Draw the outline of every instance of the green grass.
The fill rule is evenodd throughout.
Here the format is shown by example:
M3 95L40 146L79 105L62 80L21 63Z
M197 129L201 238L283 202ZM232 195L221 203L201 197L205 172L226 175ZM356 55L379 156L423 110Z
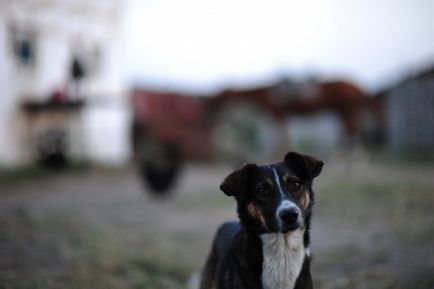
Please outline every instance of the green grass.
M318 188L316 217L326 216L332 219L331 224L346 224L345 231L352 230L356 234L371 235L368 248L363 248L353 243L346 246L340 246L321 253L316 259L314 263L318 288L377 288L392 289L416 288L425 289L432 288L432 274L427 274L434 269L434 262L424 262L425 258L432 258L434 254L432 247L434 239L434 217L434 191L432 185L413 182L403 179L391 179L385 180L380 178L368 180L353 178L342 178ZM370 230L378 230L377 226L381 226L381 232L371 233Z
M234 199L226 196L218 188L210 192L203 191L200 195L184 196L183 198L179 198L175 200L175 204L181 208L188 210L193 208L195 210L204 210L206 211L211 210L215 210L220 211L223 209L232 208L235 210L236 203Z
M2 268L6 267L6 270L0 270L0 288L146 288L182 288L193 269L189 261L184 260L182 254L172 248L166 248L152 240L131 246L114 234L76 221L57 219L47 216L36 216L21 209L16 209L14 213L1 221L0 234L0 250L9 250L8 256L14 255L23 257L16 260L3 260Z
M317 195L319 207L325 210L325 214L345 216L349 221L353 220L357 224L359 220L378 218L387 222L391 229L395 231L402 240L422 242L434 240L434 222L428 221L434 219L434 213L433 209L434 201L434 189L431 185L407 182L398 180L384 181L371 181L366 182L350 180L338 180L330 185L322 188Z
M196 256L205 249L196 250L196 235L188 234L181 229L175 232L162 230L154 233L146 223L133 226L121 232L118 224L95 226L79 215L72 216L58 211L42 210L32 211L32 203L27 203L21 208L18 201L9 207L5 205L0 213L0 288L10 289L23 288L90 288L94 289L127 288L173 289L184 288L189 275L200 267L206 256ZM432 245L434 240L434 195L433 182L406 175L402 179L399 170L387 178L371 174L365 178L358 175L334 175L325 182L315 183L316 195L315 221L325 219L322 224L339 227L336 231L345 235L360 236L366 234L374 241L365 248L353 240L348 244L339 244L314 253L313 272L316 288L321 289L335 288L358 289L366 288L387 289L402 289L406 288L431 289L434 281L432 273L434 269L434 253ZM173 212L175 217L191 217L188 213L193 210L206 218L213 218L212 215L235 210L235 201L214 188L212 192L204 190L199 193L192 192L183 196L176 195L161 206ZM34 173L12 176L13 182L32 179ZM387 167L383 170L374 167L381 173L387 173ZM378 234L376 225L380 227L382 235ZM402 172L415 174L407 169ZM314 245L321 241L314 239ZM319 229L314 225L313 231Z
M39 180L47 180L62 173L69 173L73 172L75 173L84 172L90 167L88 163L84 162L72 162L65 168L60 170L56 169L51 169L38 165L34 165L26 166L14 169L0 169L0 186L11 186L23 183L27 183L32 182Z

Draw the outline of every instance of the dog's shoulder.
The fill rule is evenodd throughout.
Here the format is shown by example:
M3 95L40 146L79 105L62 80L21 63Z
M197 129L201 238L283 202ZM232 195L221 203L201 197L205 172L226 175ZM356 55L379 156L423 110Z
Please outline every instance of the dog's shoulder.
M230 267L234 265L231 259L232 254L229 254L236 237L241 228L239 222L234 221L232 222L225 222L219 227L215 235L211 252L204 269L200 289L219 288L226 288L222 283L228 282L229 278L227 270Z
M223 251L227 251L231 245L235 237L239 231L240 231L241 227L240 223L236 221L229 221L231 222L226 222L221 225L218 229L215 238L215 243L217 247L218 251L222 252Z

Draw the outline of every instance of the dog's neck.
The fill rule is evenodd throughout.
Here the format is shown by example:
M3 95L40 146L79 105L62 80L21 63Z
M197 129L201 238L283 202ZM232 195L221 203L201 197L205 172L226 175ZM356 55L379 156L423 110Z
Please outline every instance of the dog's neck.
M304 240L304 230L299 229L295 231L286 234L280 233L270 233L261 235L260 237L262 241L262 252L263 256L261 282L264 289L293 289L300 273L306 256L310 254L309 249L305 247Z
M306 258L310 258L310 249L308 246L309 232L308 228L284 234L280 233L270 233L258 235L243 228L236 238L234 251L243 274L248 272L248 277L243 278L248 284L247 288L278 289L293 289L299 276ZM256 284L262 284L257 286Z
M238 264L240 271L239 273L244 284L243 288L256 289L263 289L261 284L262 262L262 242L259 236L256 234L247 230L242 226L234 241L232 245L232 251Z

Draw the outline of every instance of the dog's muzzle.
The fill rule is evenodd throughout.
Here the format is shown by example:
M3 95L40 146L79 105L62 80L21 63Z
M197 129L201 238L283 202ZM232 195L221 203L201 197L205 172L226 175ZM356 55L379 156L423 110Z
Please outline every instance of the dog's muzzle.
M280 231L284 233L300 228L302 225L301 214L300 210L296 207L292 206L287 208L281 209L278 213L279 222L280 226Z

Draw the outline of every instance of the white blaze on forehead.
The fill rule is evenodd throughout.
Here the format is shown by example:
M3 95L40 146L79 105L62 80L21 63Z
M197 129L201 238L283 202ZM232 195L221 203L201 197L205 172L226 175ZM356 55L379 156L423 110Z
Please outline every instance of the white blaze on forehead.
M275 169L276 168L272 168L272 169L274 176L277 187L280 194L282 198L284 198L284 194L280 183L279 177Z
M293 202L287 199L281 185L279 177L275 168L272 168L272 169L277 187L280 194L280 203L276 210L276 218L279 224L280 227L281 225L281 221L279 215L279 214L282 210L291 208L295 208L299 214L300 216L300 211L297 205Z
M280 202L279 206L276 211L276 212L278 215L280 211L284 209L288 209L289 208L294 207L298 209L297 205L289 200L288 199L283 191L282 187L280 183L279 175L277 173L275 168L272 168L274 176L274 180L276 181L277 188L280 194Z

